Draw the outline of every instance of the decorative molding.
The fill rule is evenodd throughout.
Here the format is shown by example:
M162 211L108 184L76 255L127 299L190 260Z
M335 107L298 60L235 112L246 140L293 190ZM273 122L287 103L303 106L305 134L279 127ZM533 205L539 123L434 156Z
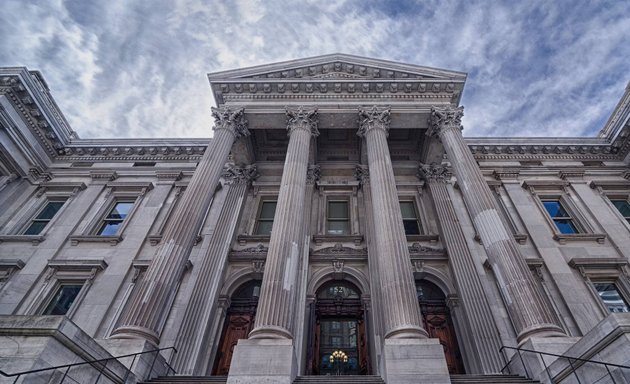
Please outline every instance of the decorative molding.
M497 169L493 171L493 177L497 180L503 180L510 179L512 180L517 179L520 173L520 169L518 168L500 168L502 169Z
M433 164L421 164L418 169L417 177L428 182L432 181L435 182L435 181L446 182L450 180L452 176L452 172L448 166L441 164L431 163Z
M391 120L391 107L380 108L376 105L373 105L370 109L363 108L359 108L359 129L357 133L358 136L363 137L370 131L373 129L378 129L384 131L388 136Z
M365 165L357 164L355 168L353 175L359 182L361 186L362 185L369 184L369 169L367 165Z
M104 182L116 180L115 179L119 177L118 176L117 172L112 170L90 170L90 176L93 181L106 181Z
M351 248L343 246L341 243L336 243L334 246L322 248L317 250L311 250L311 259L314 261L327 261L342 260L346 261L351 260L367 260L367 248Z
M357 234L355 235L313 235L312 238L316 245L320 245L326 242L353 242L356 246L360 245L363 241L363 235Z
M223 171L221 176L227 185L235 184L248 183L256 179L259 175L257 170L257 166L254 164L243 167L238 167L233 164L229 164Z
M410 254L413 255L419 254L423 254L430 255L428 254L437 255L444 255L446 250L442 249L434 248L424 246L416 242L409 246L408 249Z
M162 181L166 182L171 181L177 181L181 180L183 176L183 172L182 171L172 170L156 170L155 172L156 178L157 176L158 181Z
M295 110L287 108L285 110L287 118L287 129L289 137L295 129L303 129L308 131L314 137L319 136L318 125L318 115L317 108L306 111L304 106L300 106Z
M566 244L567 242L588 241L595 241L600 244L604 244L607 235L603 233L576 233L572 234L554 233L553 239L557 241L561 244Z
M321 169L320 165L309 165L308 170L307 168L306 183L309 185L313 185L319 181L321 176Z
M461 124L461 120L464 114L464 107L462 106L457 107L449 106L443 107L431 107L431 114L428 120L429 128L426 133L427 136L437 136L442 130L451 129L457 129L461 131L463 128Z
M566 180L570 178L576 178L580 179L584 177L585 171L584 169L570 169L566 170L562 170L558 172L558 177L564 180Z
M215 131L222 130L226 130L233 134L236 139L250 135L248 128L248 121L245 119L243 107L232 112L226 105L218 108L212 107L211 109L213 118L215 119L215 125L213 129Z
M38 245L45 240L45 235L0 235L0 243L5 242L31 242L34 246Z
M239 250L231 250L229 254L229 259L233 261L241 261L245 260L249 261L254 260L266 260L268 249L268 247L260 243L258 245Z

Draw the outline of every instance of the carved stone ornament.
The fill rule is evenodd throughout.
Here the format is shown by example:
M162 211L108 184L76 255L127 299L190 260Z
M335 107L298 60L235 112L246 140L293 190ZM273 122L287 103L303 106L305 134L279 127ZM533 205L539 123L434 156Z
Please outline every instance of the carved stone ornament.
M246 183L256 179L259 175L257 171L257 167L255 164L249 165L245 167L237 167L233 164L229 164L224 170L221 177L224 179L226 185L235 184Z
M418 243L413 243L412 245L408 247L409 251L411 254L420 253L442 253L445 251L442 249L438 249L424 246Z
M367 132L373 129L380 129L388 133L390 127L391 117L390 118L391 108L387 107L383 109L380 109L375 105L369 109L359 108L359 129L357 133L357 136L364 137Z
M332 261L332 266L335 273L343 273L344 271L344 260L343 260L336 259Z
M290 136L292 132L296 129L303 129L308 131L315 137L319 136L318 125L318 116L317 109L307 110L302 106L299 106L297 110L286 108L287 121L287 125L288 135Z
M428 120L429 128L426 134L429 136L437 136L442 130L449 129L457 129L462 130L461 120L464 114L464 106L457 107L448 106L444 107L431 107L431 114Z
M418 175L419 178L428 181L449 181L453 173L444 165L433 163L431 164L422 164L419 166Z
M355 168L353 176L361 183L361 185L369 184L369 169L367 166L358 164Z
M321 169L319 165L310 165L308 168L307 172L306 181L307 184L312 185L319 181L321 176Z
M219 108L211 107L212 115L215 120L215 124L214 131L218 130L225 129L234 134L237 139L243 136L249 136L250 134L248 127L248 121L245 119L243 107L232 112L228 107L224 106Z

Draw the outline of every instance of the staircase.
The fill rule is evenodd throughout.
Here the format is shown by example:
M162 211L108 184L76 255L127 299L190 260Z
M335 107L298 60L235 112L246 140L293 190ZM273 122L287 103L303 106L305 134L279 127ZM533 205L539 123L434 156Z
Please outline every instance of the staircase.
M354 375L344 375L342 376L299 376L295 379L294 384L386 384L380 376L372 375L360 375L362 376Z
M531 384L540 383L540 382L525 378L521 376L515 375L505 375L497 374L495 375L451 375L451 383L454 384Z
M225 384L227 381L227 376L173 376L163 377L165 376L138 383L141 384Z

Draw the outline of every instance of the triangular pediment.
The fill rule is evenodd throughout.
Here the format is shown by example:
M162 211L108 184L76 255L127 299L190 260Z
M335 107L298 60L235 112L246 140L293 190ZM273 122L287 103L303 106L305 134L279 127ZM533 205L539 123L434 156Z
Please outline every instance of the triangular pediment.
M326 80L397 80L414 79L463 81L466 77L465 73L382 60L343 54L332 54L245 68L208 74L210 82L225 81L262 80L280 80L284 79L307 80L311 79Z

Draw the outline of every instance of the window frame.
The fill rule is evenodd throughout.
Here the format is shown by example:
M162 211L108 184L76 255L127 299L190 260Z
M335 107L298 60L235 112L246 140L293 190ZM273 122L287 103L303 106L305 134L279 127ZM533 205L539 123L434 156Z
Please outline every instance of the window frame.
M40 204L31 216L29 220L24 223L18 232L20 235L27 236L38 236L42 235L46 233L50 227L50 224L54 222L57 217L59 217L67 203L68 198L58 197L46 197L44 201ZM47 208L49 204L60 202L62 203L61 207L57 210L51 218L47 220L40 219L36 218ZM35 222L42 222L45 221L46 223L38 233L34 234L27 234L26 231L28 231Z
M416 236L423 235L424 233L422 222L420 218L420 211L416 202L414 198L410 199L402 197L398 199L399 207L400 211L401 209L401 214L403 226L405 229L405 236ZM411 203L412 207L414 211L415 217L414 219L405 219L402 213L402 206L401 208L402 203ZM415 220L418 230L418 234L407 234L405 225L405 221L410 221Z
M267 197L261 197L258 202L258 206L256 212L256 216L254 221L254 225L251 233L255 236L271 236L272 229L269 230L269 233L259 233L260 222L262 221L271 223L271 227L273 227L273 223L275 219L276 209L277 211L277 205L278 201L277 196L273 197L272 195ZM266 219L261 219L261 215L263 211L263 205L267 203L271 203L275 203L275 206L273 218L269 219L265 218Z
M630 195L627 195L623 197L617 197L620 195L616 195L612 194L606 196L609 202L613 207L616 212L623 221L628 225L630 225L630 215L628 216L624 216L617 206L613 203L616 201L623 201L630 206Z
M619 278L615 279L605 279L598 279L592 280L590 282L597 294L601 302L608 311L610 313L630 313L630 301L629 299L630 295L624 291L623 287ZM627 310L626 312L617 312L611 311L607 304L603 299L599 291L596 286L598 284L610 284L614 286L618 294L621 298L624 303Z
M135 209L137 202L137 197L117 197L109 204L109 208L105 210L106 213L102 216L100 221L98 225L93 228L96 230L92 233L97 236L117 236L121 234L126 226L132 214ZM115 219L109 217L114 211L119 204L131 204L131 206L125 217L122 219ZM119 222L117 230L114 234L102 234L106 227L110 222Z
M325 225L324 232L326 236L347 236L352 234L352 220L351 205L349 197L341 195L331 195L326 198L325 207ZM347 216L346 218L330 218L330 203L345 203ZM347 222L347 228L345 232L341 233L331 233L330 224L331 220L333 222Z
M544 196L540 197L540 201L546 214L548 219L552 222L556 232L563 235L573 235L578 234L585 233L583 226L581 226L578 220L576 220L575 216L571 210L567 206L566 202L564 202L562 196L555 197L551 196ZM552 216L547 207L545 203L548 202L556 202L559 207L559 211L563 211L567 214L564 216ZM562 231L558 224L557 220L564 220L568 222L570 226L576 231L574 232L566 233Z

